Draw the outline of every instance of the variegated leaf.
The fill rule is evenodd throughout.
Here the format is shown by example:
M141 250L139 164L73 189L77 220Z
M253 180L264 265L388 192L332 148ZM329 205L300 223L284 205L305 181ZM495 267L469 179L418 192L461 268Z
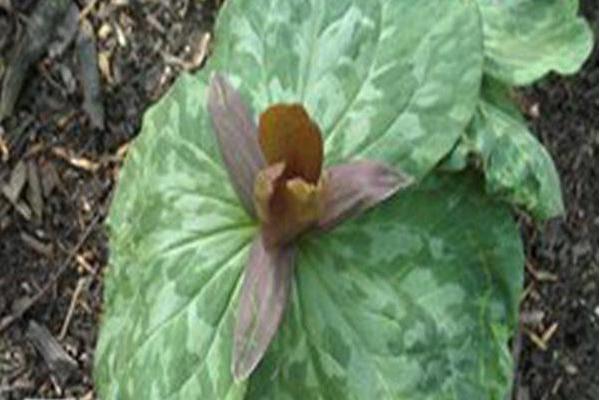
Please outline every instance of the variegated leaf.
M583 18L577 15L580 0L477 0L480 7L484 31L485 73L512 85L525 85L531 83L552 70L562 74L570 74L577 71L590 54L593 43L592 32Z
M416 8L412 2L385 0L374 4L356 0L266 1L233 0L226 2L216 27L216 49L207 67L195 78L183 74L168 94L145 117L143 129L126 161L110 214L111 248L110 269L106 278L105 309L95 361L97 390L103 399L242 399L248 382L235 383L230 370L235 310L248 250L257 228L243 209L227 177L206 110L207 79L213 71L223 72L257 113L276 102L301 102L319 125L325 139L325 162L330 165L356 158L383 161L421 179L446 154L468 122L476 104L483 61L479 17L474 2L428 0ZM413 190L423 196L401 197L334 232L311 250L310 238L295 271L296 287L316 278L314 252L332 248L324 260L324 275L339 267L339 287L353 287L358 280L382 302L386 298L396 309L412 304L404 294L401 273L411 265L423 265L424 272L439 265L455 272L449 288L476 294L479 307L463 307L462 294L452 299L465 322L480 321L472 337L465 334L460 326L450 325L448 346L423 355L428 368L409 368L401 378L408 390L432 377L430 393L447 394L438 371L446 370L457 393L482 393L481 380L490 376L493 393L506 390L507 363L505 340L512 327L516 287L520 280L518 237L506 212L481 199L475 184L467 180L464 199L451 190L463 181L457 180L430 191L431 186ZM381 367L364 374L351 368L332 375L319 360L298 388L309 387L315 397L368 398L390 385L390 394L405 391L397 376L383 375ZM349 310L341 302L336 308L317 284L312 294L292 299L288 318L312 318L320 333L324 317L343 323ZM251 399L262 390L277 390L283 385L296 386L281 375L276 383L269 379L277 349L285 353L286 334L305 335L304 330L286 329L258 375L251 377ZM500 246L493 254L482 238L488 232L476 231L461 204L473 195L487 220L476 228L495 226L491 238ZM328 340L342 344L351 338L360 358L372 366L380 356L381 342L359 341L356 334L337 342L334 332ZM359 221L383 242L393 258L373 254L369 236L342 233L356 231ZM410 340L389 351L390 357L411 358ZM422 236L420 251L401 253L405 241L411 242L414 232ZM355 319L367 318L372 304L357 298ZM418 287L446 286L434 277L407 281ZM323 302L323 310L298 312L307 298L314 305ZM348 381L375 383L372 387L337 384L338 373ZM438 313L432 301L422 319L434 323L429 315ZM461 218L441 217L455 208L462 210ZM455 344L470 354L446 356L442 350L456 354ZM482 337L496 339L478 352ZM304 358L331 348L315 346ZM314 371L318 372L319 386L314 386ZM447 322L434 328L446 332ZM361 370L360 362L347 365ZM497 290L496 277L505 291ZM460 227L474 236L463 236ZM426 395L415 390L415 399ZM378 320L389 335L386 322ZM298 351L290 341L290 353ZM435 368L440 363L453 369ZM373 217L376 224L364 222Z
M429 179L420 185L401 192L388 202L326 234L307 238L298 244L298 260L291 304L277 339L260 368L251 379L246 399L325 399L329 400L348 399L505 399L512 382L512 359L506 346L516 320L524 263L518 231L508 209L491 200L483 192L482 183L477 177L451 175Z
M499 198L524 209L540 220L546 219L560 215L564 210L560 180L552 159L544 147L529 131L523 118L509 97L508 88L496 81L488 78L483 85L482 96L476 113L472 122L444 165L452 169L462 169L467 165L469 157L474 157L485 176L487 193L491 196Z
M481 50L482 36L476 3L469 1L421 1L417 7L412 1L385 0L374 2L351 0L295 0L235 1L225 2L216 25L216 49L206 68L223 72L244 95L258 114L276 102L302 103L312 119L318 124L325 139L326 164L332 165L358 158L384 161L418 178L422 177L449 151L472 115L476 102L482 70L483 56Z
M206 108L206 83L184 74L167 95L145 116L143 131L128 154L109 217L111 251L109 272L105 281L105 308L96 356L95 378L100 395L104 400L117 399L242 399L246 384L236 384L231 373L231 355L237 293L241 284L249 248L257 228L242 206L231 185L221 160Z

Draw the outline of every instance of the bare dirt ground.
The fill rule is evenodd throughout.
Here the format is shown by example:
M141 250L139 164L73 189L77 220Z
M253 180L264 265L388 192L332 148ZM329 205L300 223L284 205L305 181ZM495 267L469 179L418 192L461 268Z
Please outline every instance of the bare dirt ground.
M522 306L522 351L519 364L517 390L519 400L534 399L598 399L598 179L598 45L582 70L575 76L563 78L552 76L543 82L522 92L531 128L549 151L557 165L561 179L566 210L565 217L547 223L539 229L524 221L523 228L527 258L527 281ZM598 36L598 2L582 1L583 12Z
M200 69L210 51L210 33L220 1L158 0L146 3L139 0L76 0L52 27L40 27L35 37L52 49L33 60L11 116L0 124L0 324L0 400L67 397L94 399L91 370L102 300L102 279L108 259L107 237L103 223L128 143L138 132L144 110L167 90L180 71ZM521 91L523 110L529 116L532 129L551 152L562 178L567 215L538 228L522 216L522 230L527 252L527 286L523 296L521 332L515 341L519 359L515 385L515 399L598 399L598 49L577 76L565 78L552 76L534 87ZM40 3L34 0L12 1L0 0L0 80L9 73L8 64L28 33L24 23ZM597 33L599 4L585 0L583 11ZM91 29L77 31L80 22ZM100 71L95 78L90 69Z

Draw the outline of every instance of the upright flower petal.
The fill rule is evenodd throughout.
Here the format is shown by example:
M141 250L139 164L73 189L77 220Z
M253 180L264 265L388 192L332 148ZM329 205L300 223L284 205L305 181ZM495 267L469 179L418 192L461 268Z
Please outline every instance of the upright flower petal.
M326 187L324 211L319 221L319 228L326 230L332 228L345 219L358 214L376 205L394 194L400 189L410 185L413 180L408 175L398 172L383 164L371 161L360 161L327 168L325 178L327 183Z
M316 184L320 176L323 160L323 144L319 128L310 118L303 107L298 104L275 104L261 114L259 121L259 140L261 148L268 164L282 162L286 164L286 178L295 177L300 177L312 184Z
M251 216L255 216L253 202L254 182L258 171L265 166L265 161L258 143L258 137L257 128L249 110L244 103L240 95L227 81L223 76L216 73L211 77L208 99L208 107L223 160L233 186L245 209Z
M280 324L288 298L293 271L294 248L290 247L280 247L266 248L261 237L257 236L253 243L241 290L239 308L234 334L234 343L232 363L232 371L235 378L239 380L246 379L255 368L264 355Z

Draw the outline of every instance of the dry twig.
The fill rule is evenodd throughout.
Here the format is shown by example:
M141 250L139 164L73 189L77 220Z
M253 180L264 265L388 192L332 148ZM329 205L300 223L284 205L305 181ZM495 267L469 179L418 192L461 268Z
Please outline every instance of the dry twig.
M77 283L76 287L73 293L69 307L58 337L58 340L63 340L67 332L68 328L80 294L82 290L87 282L87 278L80 278Z

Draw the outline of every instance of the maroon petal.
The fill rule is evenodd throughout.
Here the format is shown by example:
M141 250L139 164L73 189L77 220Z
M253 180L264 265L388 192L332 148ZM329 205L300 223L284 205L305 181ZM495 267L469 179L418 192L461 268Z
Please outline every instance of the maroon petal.
M325 205L323 214L319 221L319 228L326 230L331 229L348 217L354 216L372 207L391 196L401 189L411 184L413 180L408 175L398 172L383 164L371 161L359 161L329 168L326 172L326 182Z
M208 100L208 107L224 163L233 186L244 207L251 216L255 216L253 201L254 183L257 172L266 165L258 141L257 127L248 108L244 103L240 95L227 81L221 74L214 73L210 82Z
M293 271L294 248L290 246L282 247L265 248L262 238L258 235L252 245L241 291L237 319L234 334L234 343L232 363L232 370L234 377L238 380L244 380L250 375L264 355L280 324L288 298Z

